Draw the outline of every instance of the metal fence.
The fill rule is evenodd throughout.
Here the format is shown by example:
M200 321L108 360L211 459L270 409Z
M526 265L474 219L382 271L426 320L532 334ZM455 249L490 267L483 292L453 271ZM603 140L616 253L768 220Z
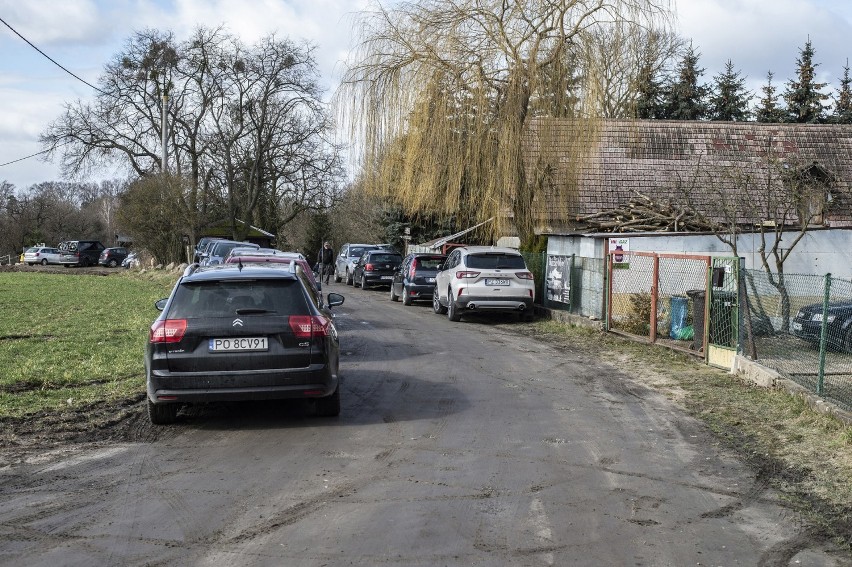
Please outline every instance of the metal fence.
M743 310L743 354L765 366L773 369L818 395L848 409L852 409L852 281L824 276L793 274L771 275L759 270L743 270L742 285L748 309Z
M642 252L615 252L609 255L609 284L607 304L607 328L611 330L644 338L653 343L662 343L670 347L703 353L706 345L705 319L704 315L708 305L707 296L708 270L711 260L709 256L695 256L676 254L661 254Z
M544 258L542 298L542 305L547 308L569 312L576 315L600 320L605 316L603 298L605 293L606 263L604 259L582 257L574 255L551 255Z

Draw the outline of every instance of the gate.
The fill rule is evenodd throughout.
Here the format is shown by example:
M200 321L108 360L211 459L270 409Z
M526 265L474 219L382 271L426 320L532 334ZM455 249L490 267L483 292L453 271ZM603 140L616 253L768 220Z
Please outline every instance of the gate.
M608 330L657 343L703 357L712 364L729 368L738 345L738 262L736 258L712 258L708 256L614 251L609 253L607 269L609 285L607 291L606 322Z

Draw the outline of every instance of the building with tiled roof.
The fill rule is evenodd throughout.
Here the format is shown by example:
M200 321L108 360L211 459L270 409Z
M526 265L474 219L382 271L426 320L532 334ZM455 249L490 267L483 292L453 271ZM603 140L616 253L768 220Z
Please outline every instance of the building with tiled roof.
M822 125L679 121L605 121L579 128L574 121L549 119L532 123L526 149L529 171L536 163L550 167L549 188L537 197L545 200L545 218L541 219L540 232L548 233L583 230L582 217L625 206L640 194L657 203L688 203L718 220L719 202L742 209L736 220L745 227L773 219L755 217L773 215L755 212L753 202L763 199L762 193L778 179L781 168L793 168L821 183L830 194L828 210L817 217L820 227L850 227L852 221L852 125Z

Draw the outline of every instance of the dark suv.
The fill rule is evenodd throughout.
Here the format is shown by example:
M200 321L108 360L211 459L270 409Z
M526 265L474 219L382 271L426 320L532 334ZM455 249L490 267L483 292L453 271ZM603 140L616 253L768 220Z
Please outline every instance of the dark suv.
M395 273L391 284L390 297L391 301L398 301L401 297L404 305L410 305L415 300L432 300L436 277L438 270L446 259L446 255L430 253L413 253L406 256L399 268Z
M343 303L343 295L329 293L327 304L315 290L298 264L294 262L285 269L272 264L254 265L231 264L207 268L190 265L175 285L170 297L155 304L162 312L151 327L145 354L145 364L149 420L156 425L174 422L181 404L204 402L302 398L315 400L317 415L336 416L340 411L339 370L339 340L330 309Z
M61 242L58 247L61 255L60 261L65 267L74 266L94 266L98 264L99 259L101 252L106 248L100 241L94 240L74 240Z

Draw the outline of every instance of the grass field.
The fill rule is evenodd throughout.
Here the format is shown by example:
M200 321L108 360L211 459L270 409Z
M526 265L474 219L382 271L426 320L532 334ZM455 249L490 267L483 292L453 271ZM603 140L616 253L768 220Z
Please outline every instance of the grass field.
M153 302L167 295L177 278L175 273L151 272L144 274L120 272L107 276L87 275L63 275L29 272L1 272L0 280L0 417L20 416L41 411L89 403L93 401L125 398L144 392L143 354L150 324L157 315Z

